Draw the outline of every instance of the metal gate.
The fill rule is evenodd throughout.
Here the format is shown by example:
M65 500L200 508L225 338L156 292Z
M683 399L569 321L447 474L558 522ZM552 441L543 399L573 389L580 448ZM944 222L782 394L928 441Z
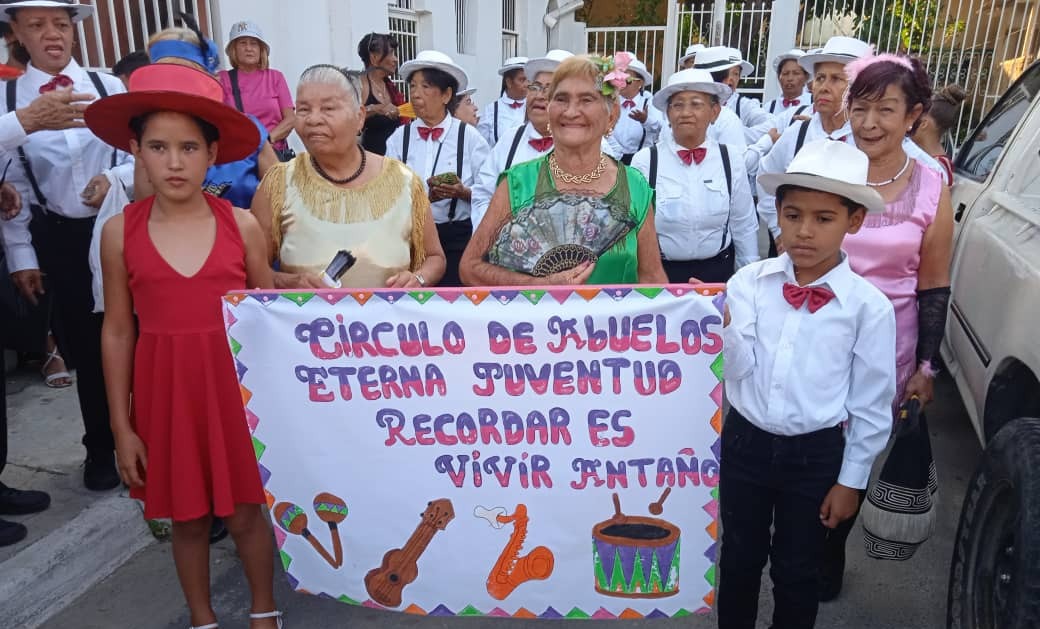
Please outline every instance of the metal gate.
M100 70L108 70L121 58L131 52L145 50L149 37L160 30L175 25L177 12L182 10L195 16L202 31L218 42L221 42L220 25L215 23L215 14L212 0L93 0L88 3L95 6L95 16L76 25L77 32L75 54L84 67Z
M798 44L807 48L821 46L830 35L853 35L875 44L879 51L908 53L919 57L925 62L937 88L955 82L966 89L968 96L961 113L957 143L973 128L1009 86L1038 56L1040 45L1040 0L832 0L828 2L808 2L809 10L802 13Z
M956 82L969 92L958 124L957 143L981 118L1007 88L1040 55L1040 0L806 0L799 2L792 0L725 2L721 0L678 1L669 7L669 31L675 35L668 57L676 60L689 44L726 45L740 49L757 70L744 80L743 92L756 95L764 93L770 60L792 46L807 49L822 46L831 35L854 36L874 44L879 52L902 52L918 56L925 62L936 88ZM796 19L790 30L795 37L775 38L776 25Z
M662 84L662 80L672 73L665 63L665 41L667 26L636 26L634 27L592 27L586 29L587 41L587 49L589 53L609 56L618 51L629 51L645 64L654 78L653 84L646 87L652 91Z

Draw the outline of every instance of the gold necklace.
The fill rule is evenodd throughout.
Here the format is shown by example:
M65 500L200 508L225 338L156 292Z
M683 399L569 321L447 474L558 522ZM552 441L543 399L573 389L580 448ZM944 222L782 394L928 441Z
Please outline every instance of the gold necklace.
M555 179L571 184L588 184L600 178L603 174L607 166L607 161L606 156L601 153L600 159L598 165L593 171L580 175L575 175L564 171L558 163L555 152L548 156L548 163L551 173Z

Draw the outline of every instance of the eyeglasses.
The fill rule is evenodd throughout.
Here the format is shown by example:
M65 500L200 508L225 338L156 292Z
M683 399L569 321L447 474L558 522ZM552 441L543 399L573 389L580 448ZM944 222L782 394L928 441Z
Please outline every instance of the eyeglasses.
M640 77L630 77L626 78L626 84L631 84L635 82L643 82L643 79Z
M540 93L547 93L549 90L549 85L534 82L532 83L528 83L527 87L527 91L535 94Z

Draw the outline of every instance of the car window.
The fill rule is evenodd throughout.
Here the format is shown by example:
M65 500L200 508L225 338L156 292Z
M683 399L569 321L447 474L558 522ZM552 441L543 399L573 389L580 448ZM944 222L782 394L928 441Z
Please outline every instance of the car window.
M1034 64L1004 95L958 152L955 164L957 172L978 180L985 179L991 172L1016 126L1027 111L1040 89L1040 64Z

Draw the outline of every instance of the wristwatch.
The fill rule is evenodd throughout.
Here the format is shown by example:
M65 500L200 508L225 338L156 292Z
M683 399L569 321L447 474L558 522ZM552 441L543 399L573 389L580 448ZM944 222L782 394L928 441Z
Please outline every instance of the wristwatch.
M422 274L418 272L417 271L414 275L414 276L421 287L425 287L427 283L426 280Z

